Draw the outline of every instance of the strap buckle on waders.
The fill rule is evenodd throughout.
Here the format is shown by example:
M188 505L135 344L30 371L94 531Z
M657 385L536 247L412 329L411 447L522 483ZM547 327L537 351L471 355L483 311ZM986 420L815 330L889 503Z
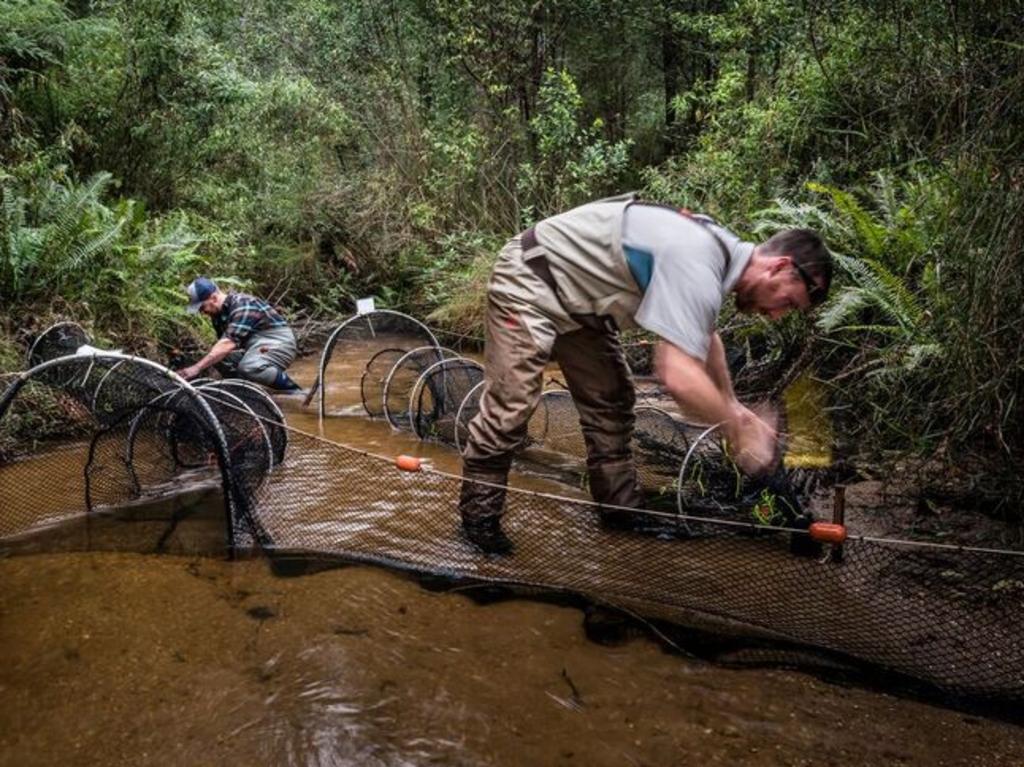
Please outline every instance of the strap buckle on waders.
M531 227L520 235L521 245L525 263L551 290L558 302L569 317L575 322L581 326L597 332L614 335L619 332L617 324L610 315L584 314L570 312L564 302L551 270L547 257L540 248L536 235L535 227Z

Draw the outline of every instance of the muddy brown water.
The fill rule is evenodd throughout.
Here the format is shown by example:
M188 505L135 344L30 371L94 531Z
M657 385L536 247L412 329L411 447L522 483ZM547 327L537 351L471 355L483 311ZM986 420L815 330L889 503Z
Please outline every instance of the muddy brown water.
M665 652L656 642L639 635L611 647L587 641L579 609L522 599L483 605L458 592L435 593L386 570L362 566L328 570L297 578L276 578L262 559L228 562L212 557L81 550L119 529L115 518L107 531L71 525L56 528L41 553L0 559L0 764L206 764L247 763L297 765L691 765L1024 765L1024 728L789 671L727 669ZM382 454L411 452L428 457L438 468L457 469L457 457L447 448L418 442L364 418L338 416L320 425L290 398L282 402L292 425ZM0 471L0 495L55 483L53 460ZM336 385L330 399L343 412L356 412L351 386ZM198 488L175 502L216 507L216 495ZM301 360L295 374L303 384L312 381L315 360ZM557 487L541 477L518 477L518 483L548 491ZM214 512L207 531L211 540L221 532ZM56 484L73 488L71 475Z

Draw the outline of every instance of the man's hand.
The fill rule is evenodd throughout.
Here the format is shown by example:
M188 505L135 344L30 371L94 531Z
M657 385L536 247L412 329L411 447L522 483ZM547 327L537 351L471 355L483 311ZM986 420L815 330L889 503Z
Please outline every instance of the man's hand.
M713 340L706 364L665 340L659 344L656 353L656 372L666 389L676 401L686 417L700 423L721 424L733 459L744 473L755 474L770 471L777 459L776 418L772 415L759 416L737 401L733 393L723 348L717 335Z
M236 342L229 338L222 338L217 341L206 355L198 362L192 365L177 371L182 378L189 380L199 375L202 371L219 363L229 354L237 348Z
M744 406L736 402L733 411L733 416L726 425L725 430L731 456L735 463L745 474L754 475L766 473L773 468L778 458L778 439L775 426L769 421L775 421L775 417L767 416L768 420L763 419Z
M190 380L198 376L201 370L197 365L192 365L175 372L186 380Z

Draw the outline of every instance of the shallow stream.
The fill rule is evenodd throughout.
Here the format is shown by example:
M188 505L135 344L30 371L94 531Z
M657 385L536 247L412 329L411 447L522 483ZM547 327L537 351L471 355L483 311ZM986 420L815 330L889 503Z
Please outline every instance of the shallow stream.
M230 562L215 557L146 554L118 551L52 551L0 560L0 765L226 764L337 765L1016 765L1024 764L1024 728L857 687L842 687L790 670L730 670L672 653L638 631L609 646L587 640L580 609L521 599L482 605L471 593L429 591L406 577L371 567L336 568L296 578L275 577L261 558ZM457 456L448 448L418 442L378 421L340 415L320 423L293 398L281 402L293 426L381 454L414 453L428 457L440 468L458 470ZM294 376L305 385L314 379L315 359L298 362ZM22 465L18 483L54 483L52 472L29 477ZM526 476L516 480L535 488L554 489L549 480ZM208 503L199 490L188 503ZM333 393L350 413L344 392Z

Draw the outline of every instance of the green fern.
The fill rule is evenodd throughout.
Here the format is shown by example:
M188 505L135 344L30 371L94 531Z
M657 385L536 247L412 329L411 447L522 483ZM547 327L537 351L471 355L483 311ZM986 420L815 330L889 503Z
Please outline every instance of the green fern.
M871 215L862 207L853 194L833 187L811 182L806 185L809 190L829 196L841 216L851 224L859 239L862 246L868 254L876 258L884 255L887 238L886 228L872 219Z
M891 272L887 267L877 260L868 258L856 259L836 254L834 259L854 281L865 306L872 306L880 310L885 319L898 326L906 332L912 334L920 327L924 313L915 295L902 280Z
M870 303L870 296L867 291L859 287L847 287L840 290L826 305L821 311L817 321L817 326L826 333L830 333L844 326L852 323L854 318Z
M816 323L817 330L835 336L852 355L847 368L852 373L871 369L872 380L887 380L915 371L944 354L930 326L931 307L945 300L933 261L914 269L930 251L930 238L917 205L907 201L932 200L931 186L923 178L901 183L884 174L877 174L874 184L859 194L818 183L806 184L810 191L827 196L828 206L782 199L759 214L754 230L764 236L786 227L808 227L820 232L832 247L838 269L830 299L821 310Z

